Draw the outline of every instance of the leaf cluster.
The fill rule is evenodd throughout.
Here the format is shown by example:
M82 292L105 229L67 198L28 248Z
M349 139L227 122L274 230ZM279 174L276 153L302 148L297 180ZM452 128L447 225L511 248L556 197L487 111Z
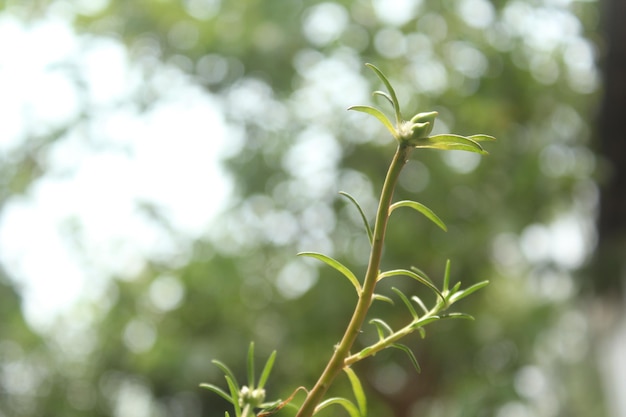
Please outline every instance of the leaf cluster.
M253 412L255 408L276 408L276 403L265 403L265 385L268 379L275 361L276 351L273 351L266 362L261 373L258 383L255 380L254 347L254 343L250 343L247 358L247 379L248 385L241 386L238 382L234 374L228 366L218 360L211 361L224 373L229 392L227 392L215 385L208 383L204 383L199 386L210 390L217 394L232 404L234 408L235 417L249 417L254 415ZM226 417L230 416L228 412L225 412Z
M451 305L489 284L488 280L474 284L467 288L461 289L461 282L458 282L450 289L450 269L451 263L449 259L446 264L441 291L423 271L414 266L409 269L396 269L379 272L376 282L388 278L398 276L407 276L425 286L436 295L436 303L428 309L421 298L416 295L409 297L396 287L391 288L406 307L412 318L408 324L396 331L381 318L374 318L369 321L377 328L379 340L375 343L346 358L344 363L349 366L384 349L391 347L404 351L409 357L416 370L420 373L420 365L412 352L407 346L396 342L400 339L417 330L423 339L426 334L424 327L428 324L447 318L455 318L474 319L471 315L457 312L446 312ZM313 252L302 252L298 255L318 259L342 274L354 287L359 298L362 294L362 286L354 272L337 260L324 254ZM431 210L424 205L414 201L399 201L390 206L389 213L400 207L409 207L422 214L443 230L447 230L445 223ZM371 243L372 239L372 232L363 209L356 199L346 192L339 192L344 196L356 207L360 214ZM384 295L375 293L373 299L395 304L392 299ZM413 303L421 310L422 316L416 309Z
M462 150L483 154L487 154L479 142L495 139L487 135L460 136L456 135L430 135L437 112L418 113L407 122L403 120L395 91L383 73L375 65L367 64L387 88L388 93L377 91L373 95L382 97L390 103L394 110L396 125L392 124L382 111L370 106L354 106L349 109L365 112L374 116L386 126L399 145L392 161L382 190L375 222L373 227L369 225L368 217L356 198L346 192L341 192L358 210L371 246L369 265L362 282L353 271L333 257L317 252L300 252L299 256L311 257L325 263L347 278L356 291L358 299L353 316L340 342L315 386L307 394L304 402L298 410L297 417L308 417L331 405L340 405L353 417L365 417L367 408L361 384L349 366L389 347L400 349L408 355L415 368L420 371L419 363L410 349L398 341L417 330L424 338L426 325L445 318L474 318L467 314L447 311L450 306L487 285L487 280L461 290L459 281L450 289L450 261L446 265L442 288L438 288L428 276L418 268L379 271L387 222L395 210L402 207L408 207L418 212L443 230L447 230L445 223L430 209L423 204L410 200L404 200L392 203L393 191L401 170L407 160L412 148L430 148L446 150ZM416 295L409 297L397 288L391 288L411 315L411 321L396 331L380 317L369 320L376 328L379 340L354 354L349 353L373 300L381 300L394 304L391 298L374 292L377 285L381 280L398 276L407 276L425 286L435 294L435 302L430 308ZM259 414L263 417L270 415L287 405L301 388L296 389L287 400L264 404L265 394L263 387L274 360L273 353L265 367L257 388L254 383L253 346L251 343L248 355L248 386L240 387L229 369L220 362L215 362L224 372L230 393L209 384L202 385L217 393L234 405L236 417L248 417L254 408L266 408ZM324 400L324 395L341 369L348 374L357 403L344 398L334 397Z
M366 113L375 117L384 125L399 144L406 144L416 148L427 148L445 150L460 150L473 152L481 154L488 154L480 142L496 140L493 136L482 134L464 136L453 134L442 134L429 136L434 126L435 119L439 114L434 111L415 114L408 122L403 119L396 93L386 76L374 65L366 64L384 84L389 93L381 91L375 91L373 95L381 97L392 105L395 118L395 126L383 112L377 108L365 105L352 106L348 109Z

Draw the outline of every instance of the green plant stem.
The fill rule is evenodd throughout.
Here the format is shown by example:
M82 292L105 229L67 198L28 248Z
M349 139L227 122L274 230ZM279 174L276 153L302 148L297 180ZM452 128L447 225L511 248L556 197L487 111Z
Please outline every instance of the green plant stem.
M296 417L311 417L317 406L322 400L326 392L336 377L346 365L345 360L349 355L352 347L360 331L371 304L379 272L389 212L394 190L400 173L408 158L413 148L406 144L400 143L392 160L382 189L374 227L373 238L369 261L362 289L354 312L341 341L337 346L325 369L314 386L309 392Z
M389 347L399 340L412 333L424 325L423 323L428 323L430 318L437 315L437 313L446 309L447 305L446 301L439 301L427 314L416 320L414 320L410 323L392 334L372 345L365 348L361 351L346 358L344 362L346 366L350 366L355 363L368 357L374 355L380 351Z

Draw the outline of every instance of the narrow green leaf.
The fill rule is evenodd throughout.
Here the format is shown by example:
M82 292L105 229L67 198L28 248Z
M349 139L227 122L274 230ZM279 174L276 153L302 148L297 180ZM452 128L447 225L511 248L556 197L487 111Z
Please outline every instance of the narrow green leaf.
M390 298L386 296L379 294L374 293L372 298L375 300L378 300L386 302L392 305L395 305L394 301Z
M455 143L462 144L474 147L480 150L483 150L482 146L475 140L469 137L464 136L455 134L447 133L449 134L443 134L433 135L427 138L429 142L436 143ZM480 139L483 136L476 136Z
M249 346L247 360L247 368L248 384L249 390L253 390L255 386L255 377L254 372L255 374L254 363L254 342L251 342Z
M342 264L336 260L328 256L315 252L302 252L297 254L300 256L305 256L314 258L319 260L325 263L335 269L341 273L352 283L356 290L359 297L361 293L361 287L359 282L355 275L346 267Z
M428 312L428 310L422 300L416 295L415 295L411 297L412 300L418 304L425 314L429 313Z
M283 403L282 405L282 400L278 400L270 403L264 403L259 406L263 409L257 414L257 417L268 417L278 412L278 411L284 407Z
M461 282L459 281L454 285L450 291L450 294L452 294L456 293L459 289L461 285Z
M222 372L224 372L225 376L230 378L236 386L236 389L237 393L240 389L240 388L233 373L227 365L218 360L212 360L212 363L219 367Z
M228 411L225 411L225 417L230 417L230 413L229 415Z
M425 328L421 327L420 327L417 329L420 334L421 339L424 339L426 336L426 332Z
M451 134L441 134L419 139L411 142L414 147L419 148L428 148L446 150L460 150L473 152L481 154L488 154L478 142L467 137Z
M463 319L474 320L476 319L472 316L468 314L459 312L450 312L452 313L447 313L443 314L440 316L443 320L445 318L458 319Z
M347 109L361 112L369 114L375 117L387 128L394 138L397 137L397 131L393 126L391 122L384 113L374 107L362 105L358 105L356 106L352 106Z
M363 359L369 356L373 349L371 346L367 346L369 347L364 348L355 355L355 356L360 359L358 360ZM375 354L376 353L372 354L375 355Z
M405 352L410 359L413 365L418 373L421 373L421 368L414 354L408 346L401 344L396 343L391 345L390 346L401 350Z
M416 329L424 326L440 319L442 317L435 315L433 316L427 317L423 317L417 321L413 323L412 322L411 328Z
M266 403L260 404L264 409L256 415L259 417L268 417L276 413L286 406L296 410L297 412L297 407L291 403L291 402L295 396L299 391L303 391L307 392L306 388L301 386L296 388L288 398L284 400L278 400L270 403Z
M276 356L276 350L274 350L271 354L266 362L261 374L258 386L259 390L260 389L264 388L266 382L269 377L270 374L274 364Z
M314 414L331 405L341 405L348 413L352 417L362 417L357 407L350 401L344 398L336 397L334 398L330 398L320 403L315 409Z
M360 214L368 236L370 242L370 246L373 242L373 233L366 216L362 208L355 198L348 193L346 192L340 191L339 194L349 199L356 207Z
M413 266L411 266L410 269L417 274L428 280L429 282L433 283L432 279L422 270L420 268Z
M417 320L419 317L413 306L410 302L408 298L400 290L395 287L392 287L392 289L400 298L408 309L414 320Z
M453 293L448 302L453 303L468 296L473 293L486 286L489 284L489 281L484 281L477 283L463 290Z
M374 91L373 94L375 96L380 96L387 100L391 105L393 107L395 107L392 99L390 95L382 91L376 90L378 91Z
M241 408L239 404L239 395L240 391L237 384L235 380L231 379L227 374L225 377L233 400L231 402L233 405L236 417L241 417Z
M434 212L424 205L420 203L413 201L407 200L403 200L392 204L389 208L389 213L390 213L397 208L402 207L409 207L419 212L424 215L430 220L438 226L445 231L447 231L447 227L443 222Z
M358 377L354 371L350 367L344 368L344 372L348 375L352 388L359 410L361 416L367 416L367 407L366 396L363 390L362 385Z
M445 300L443 294L428 280L415 273L415 272L403 269L398 269L396 270L392 270L381 273L376 280L379 281L385 278L393 276L404 275L412 278L423 284L429 288L439 296L443 300Z
M451 261L448 259L446 262L446 267L445 267L443 284L442 291L445 295L446 294L449 288L450 277L450 273Z
M497 139L494 137L489 135L481 134L478 134L474 135L468 136L468 138L477 142L486 141L494 141Z
M389 334L390 335L394 333L392 328L385 322L381 319L375 318L369 321L370 324L374 324L376 326L379 337L381 340L386 338L389 335L385 335L383 330L386 330Z
M398 100L395 91L386 77L375 65L368 63L364 64L369 68L373 70L378 77L383 83L387 89L389 93L393 106L397 124L399 125L402 119Z
M200 383L200 387L208 389L213 392L217 394L232 404L233 403L233 399L224 391L220 388L212 384L204 383L202 383L201 385Z

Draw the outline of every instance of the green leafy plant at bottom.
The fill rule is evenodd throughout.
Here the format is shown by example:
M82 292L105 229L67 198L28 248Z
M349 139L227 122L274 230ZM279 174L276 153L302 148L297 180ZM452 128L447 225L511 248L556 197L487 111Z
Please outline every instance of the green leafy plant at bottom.
M333 268L347 279L356 291L358 298L352 317L341 340L336 346L332 355L316 384L309 390L303 387L297 387L287 399L265 402L265 385L274 363L276 352L271 354L264 367L259 381L255 384L254 345L250 344L247 363L248 385L240 386L230 368L218 361L213 361L225 374L228 392L212 384L200 384L222 397L233 405L235 417L267 417L287 407L297 410L296 417L310 417L321 410L333 406L340 406L352 417L366 417L367 411L366 397L358 377L350 366L387 348L395 348L405 352L418 372L421 366L411 350L399 341L416 330L423 339L426 335L425 326L439 320L456 318L473 319L469 314L446 311L455 303L487 285L487 280L462 289L460 281L450 288L450 260L446 263L441 290L437 287L427 275L417 267L380 271L380 266L388 220L396 209L406 207L415 210L443 230L447 230L445 223L428 207L415 201L405 200L392 203L393 194L400 172L414 149L427 148L445 150L459 150L487 154L480 142L495 140L492 136L481 134L466 136L447 134L431 135L437 114L433 111L416 114L407 121L403 120L395 91L384 74L374 65L366 64L386 87L387 92L375 91L374 96L382 98L391 104L395 118L395 126L381 110L370 106L355 106L348 108L374 116L386 127L397 142L397 147L385 178L373 227L368 222L368 217L356 199L345 191L339 193L351 202L359 212L370 243L369 261L364 278L360 281L356 274L336 259L318 252L303 252L298 255L316 259ZM415 295L408 296L393 286L392 290L408 311L411 319L405 326L395 330L380 317L368 320L376 329L379 340L352 355L351 351L373 301L382 301L394 304L393 298L375 292L377 284L382 280L399 276L408 277L427 287L435 296L435 303L428 309L422 299ZM339 397L323 398L337 376L342 372L346 374L352 387L354 401ZM298 406L293 404L294 397L301 391L307 393L304 401Z

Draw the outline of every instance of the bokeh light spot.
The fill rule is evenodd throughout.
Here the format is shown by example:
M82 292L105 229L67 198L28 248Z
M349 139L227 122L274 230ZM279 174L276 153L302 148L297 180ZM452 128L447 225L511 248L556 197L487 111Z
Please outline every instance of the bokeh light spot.
M344 7L336 3L321 3L308 9L305 13L302 29L305 36L312 44L319 46L323 46L339 38L348 25L349 17L348 13Z
M151 349L156 341L157 334L154 325L142 319L132 319L126 326L123 333L123 340L128 349L135 353L142 353Z
M277 277L275 285L280 295L287 299L295 299L300 297L303 295L317 282L318 274L317 270L302 260L298 259L290 262L285 265Z
M189 50L197 45L199 38L199 30L193 23L185 20L177 22L173 25L168 33L168 39L170 44L175 48L181 50Z
M389 58L396 58L406 54L407 42L403 33L396 29L390 28L386 28L377 32L374 39L374 44L378 53L384 57Z
M458 151L449 151L441 154L444 161L450 168L459 173L463 174L467 174L475 170L479 165L481 161L481 157L480 154L463 151Z
M184 287L178 278L170 275L162 275L155 279L150 285L149 292L150 300L154 306L160 310L165 312L173 310L180 306L184 298L185 292Z
M402 26L416 16L422 4L422 0L373 0L372 5L377 16L382 22L396 26Z
M495 16L495 9L491 2L484 0L462 0L457 2L457 13L469 26L481 29L484 29L490 26L494 20Z

